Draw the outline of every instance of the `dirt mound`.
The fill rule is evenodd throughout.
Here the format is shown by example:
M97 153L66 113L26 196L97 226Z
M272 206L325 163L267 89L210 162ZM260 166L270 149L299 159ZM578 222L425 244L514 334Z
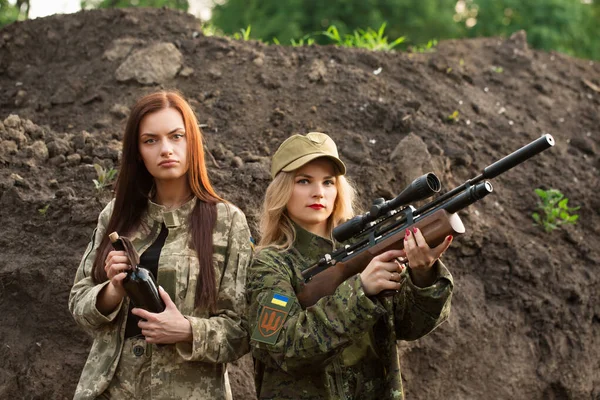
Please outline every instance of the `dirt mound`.
M142 94L162 88L176 88L189 98L198 114L206 136L210 173L219 192L244 210L254 230L261 197L269 181L269 157L280 142L291 134L317 130L332 134L360 190L363 207L377 197L391 198L420 173L434 170L447 190L480 173L485 166L545 133L553 134L557 146L493 181L495 193L461 213L469 232L455 241L445 258L457 282L451 319L430 336L413 343L401 343L407 398L600 399L600 276L593 271L600 263L599 138L600 64L528 49L523 33L506 40L489 39L442 42L436 52L424 54L385 54L331 47L289 48L203 36L194 17L169 10L95 10L17 23L0 30L0 388L0 398L71 399L91 341L75 325L67 309L68 293L79 261L108 195L94 188L95 162L107 169L118 165L122 130L129 106ZM536 187L559 189L581 208L579 224L547 234L532 224ZM252 399L252 361L246 356L232 368L232 384L237 399Z

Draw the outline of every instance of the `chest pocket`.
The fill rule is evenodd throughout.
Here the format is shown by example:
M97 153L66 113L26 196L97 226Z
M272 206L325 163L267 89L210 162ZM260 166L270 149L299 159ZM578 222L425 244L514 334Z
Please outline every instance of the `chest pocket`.
M198 261L195 254L190 255L188 250L180 253L170 254L161 254L157 280L159 285L163 287L182 314L189 315L193 308L194 296L198 271ZM191 296L191 304L188 303Z
M159 285L165 289L181 313L185 315L196 315L195 306L195 299L198 282L199 268L199 262L196 251L188 248L173 254L169 254L165 252L161 254L157 280ZM215 273L215 280L218 291L223 277L225 262L225 257L219 246L214 246L213 261L213 266Z

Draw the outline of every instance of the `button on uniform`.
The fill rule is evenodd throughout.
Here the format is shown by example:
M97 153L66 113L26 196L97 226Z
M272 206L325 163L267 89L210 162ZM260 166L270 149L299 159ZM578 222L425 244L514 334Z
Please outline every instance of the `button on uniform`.
M133 348L133 354L138 357L143 355L145 351L144 347L140 345L135 345Z

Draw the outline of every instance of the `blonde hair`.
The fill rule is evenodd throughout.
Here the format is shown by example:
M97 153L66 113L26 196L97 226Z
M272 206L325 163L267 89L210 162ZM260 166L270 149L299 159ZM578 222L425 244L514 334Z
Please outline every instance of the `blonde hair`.
M273 247L282 251L290 249L295 239L296 233L291 219L287 214L286 206L292 195L296 170L288 172L282 171L277 174L267 188L261 211L259 229L261 237L257 250L258 251L266 247ZM335 182L337 193L333 211L327 222L327 234L331 237L333 229L338 225L354 216L355 189L349 180L344 175L338 175Z

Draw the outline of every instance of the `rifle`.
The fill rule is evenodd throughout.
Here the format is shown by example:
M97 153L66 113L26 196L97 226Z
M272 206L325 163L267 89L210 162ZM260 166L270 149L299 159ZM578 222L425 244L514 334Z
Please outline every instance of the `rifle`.
M481 174L417 209L409 204L432 196L440 191L441 187L440 181L434 173L428 173L416 179L395 198L387 201L381 198L374 201L369 212L359 215L333 229L333 237L339 242L344 242L353 238L352 244L347 244L329 254L325 254L317 263L302 272L303 283L297 297L303 308L312 307L320 298L333 294L338 286L352 276L363 271L374 257L386 251L394 249L403 249L405 230L417 227L422 233L429 246L434 247L440 244L447 235L457 236L465 232L465 227L457 212L483 198L493 191L493 185L486 179L491 179L503 173L554 145L554 139L550 134L546 134L485 168ZM395 291L384 291L383 295L390 294Z

